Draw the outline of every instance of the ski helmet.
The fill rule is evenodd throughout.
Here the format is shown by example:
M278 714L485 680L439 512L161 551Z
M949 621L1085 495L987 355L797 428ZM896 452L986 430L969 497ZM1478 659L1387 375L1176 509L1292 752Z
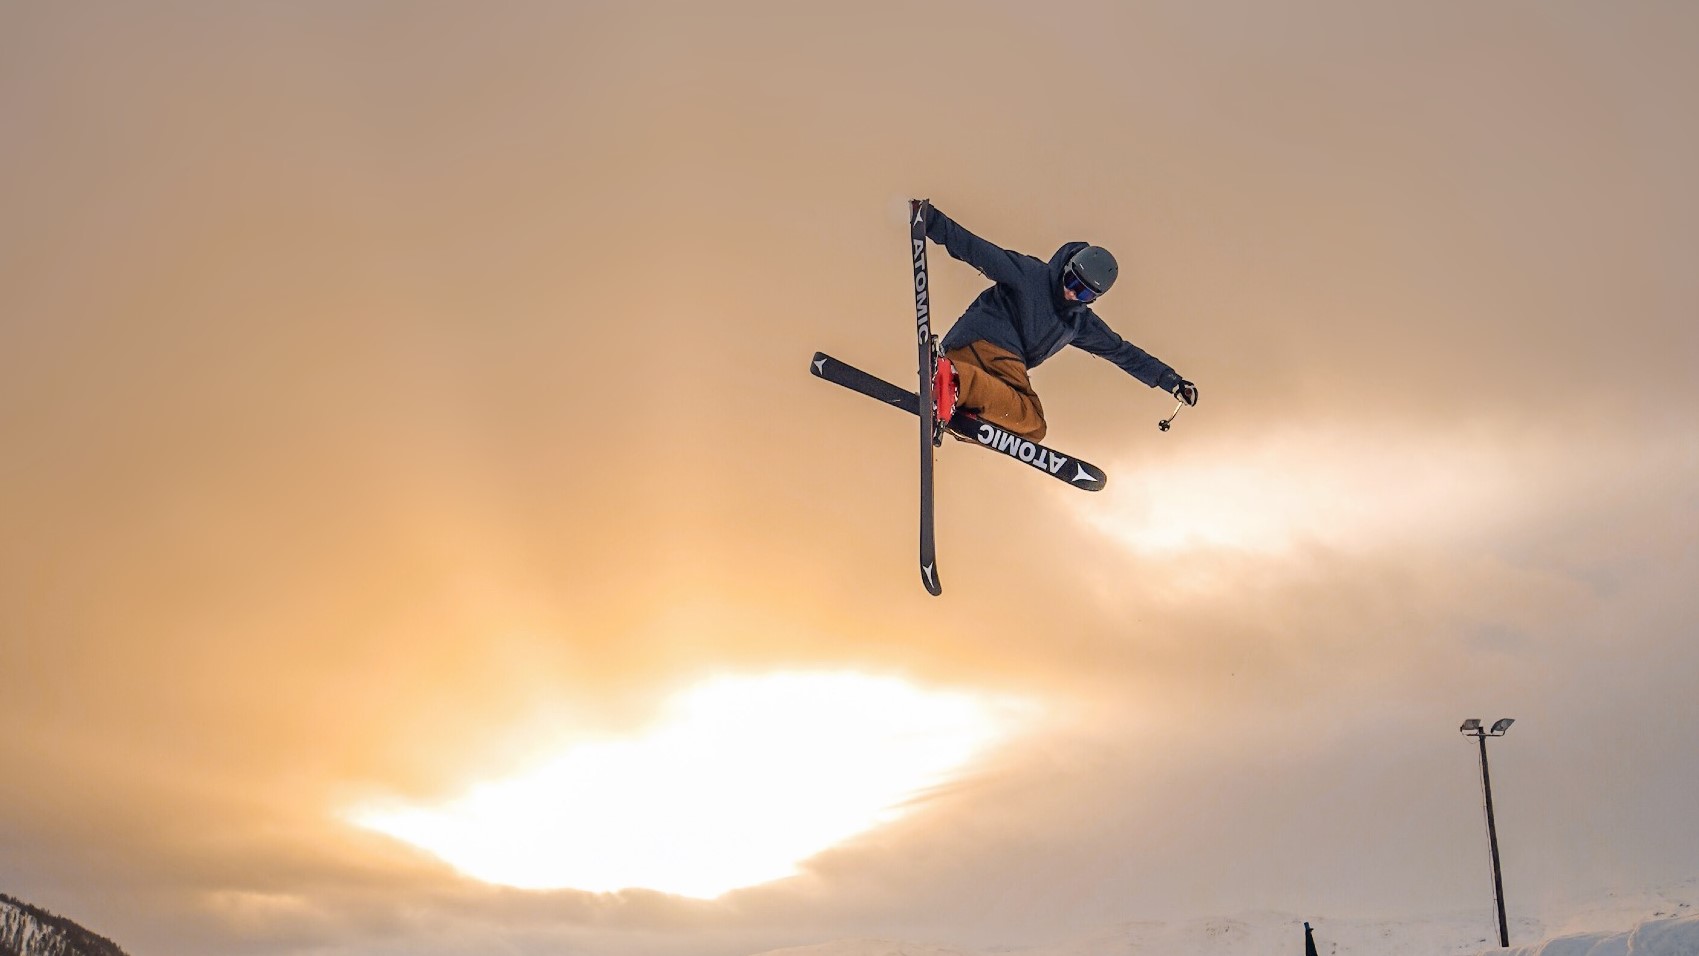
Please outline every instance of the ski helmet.
M1107 292L1114 283L1118 274L1118 265L1114 257L1104 248L1092 245L1081 250L1071 257L1064 269L1064 277L1072 277L1090 289L1097 296Z

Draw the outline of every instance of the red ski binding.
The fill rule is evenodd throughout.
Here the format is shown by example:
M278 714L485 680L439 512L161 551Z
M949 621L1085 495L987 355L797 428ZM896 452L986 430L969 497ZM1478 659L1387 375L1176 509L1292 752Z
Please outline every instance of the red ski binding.
M933 378L934 422L933 442L935 446L940 445L945 431L955 412L958 393L959 379L950 360L940 355L935 355L936 365Z

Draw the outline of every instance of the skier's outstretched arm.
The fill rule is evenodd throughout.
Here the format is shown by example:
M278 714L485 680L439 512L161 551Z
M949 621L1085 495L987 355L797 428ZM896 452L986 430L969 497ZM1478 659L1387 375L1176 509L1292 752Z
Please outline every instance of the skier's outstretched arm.
M1012 283L1018 281L1024 256L998 246L971 233L934 206L930 210L926 226L928 238L944 247L954 258L972 265L993 282Z
M1185 380L1170 366L1124 339L1088 308L1085 319L1081 324L1079 333L1072 344L1086 351L1100 356L1110 361L1144 384L1173 393Z

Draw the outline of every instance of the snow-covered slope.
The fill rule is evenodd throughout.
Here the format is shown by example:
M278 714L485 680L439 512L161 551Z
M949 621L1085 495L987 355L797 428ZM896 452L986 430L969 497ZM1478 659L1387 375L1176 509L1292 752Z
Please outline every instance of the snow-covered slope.
M788 948L772 951L761 956L978 956L976 952L951 947L877 939L856 939L839 941L817 945Z
M1562 936L1531 946L1522 946L1492 951L1503 956L1694 956L1699 953L1699 916L1645 921L1630 931L1614 933L1602 932Z
M1304 940L1303 921L1288 914L1265 913L1236 918L1213 918L1174 922L1144 922L1116 925L1075 939L1034 947L969 947L881 940L851 940L772 951L759 956L1282 956L1302 956ZM1320 956L1473 956L1492 941L1485 936L1492 928L1477 917L1471 920L1431 920L1416 922L1357 920L1313 920Z
M1572 910L1548 922L1526 917L1510 921L1511 940L1544 939L1541 943L1499 949L1490 910L1466 914L1395 920L1312 918L1319 956L1699 956L1699 881L1691 880L1660 892L1614 898ZM759 956L1283 956L1302 956L1304 919L1287 913L1258 913L1239 917L1121 924L1070 940L1028 948L957 945L862 939L775 950Z
M117 945L66 919L0 894L0 956L126 956Z

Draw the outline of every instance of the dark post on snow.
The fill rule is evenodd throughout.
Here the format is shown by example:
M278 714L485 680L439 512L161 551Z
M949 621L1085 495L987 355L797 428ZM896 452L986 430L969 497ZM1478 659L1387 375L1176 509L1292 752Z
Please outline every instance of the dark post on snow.
M1485 741L1487 737L1503 736L1515 719L1509 718L1498 719L1489 730L1483 729L1481 719L1472 718L1465 721L1460 728L1460 733L1477 738L1480 749L1480 761L1496 903L1500 943L1501 947L1509 947L1507 922L1503 891L1501 866L1496 834L1496 829Z

